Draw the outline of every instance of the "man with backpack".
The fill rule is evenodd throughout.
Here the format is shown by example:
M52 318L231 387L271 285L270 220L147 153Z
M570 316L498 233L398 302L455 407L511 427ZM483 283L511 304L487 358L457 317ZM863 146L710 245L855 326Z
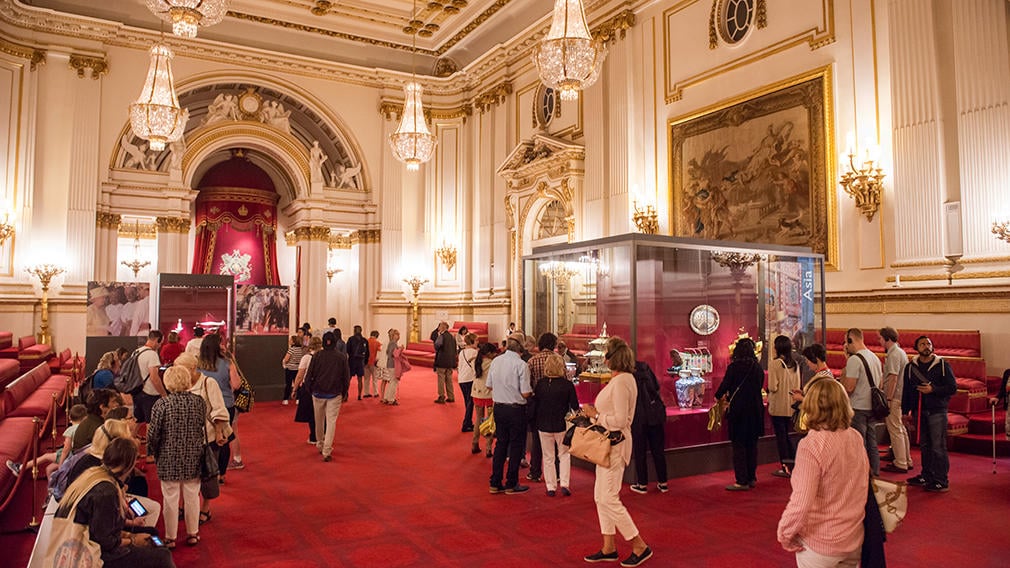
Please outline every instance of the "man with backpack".
M120 377L115 384L117 389L132 395L134 402L134 413L139 423L146 423L155 402L161 397L167 394L159 373L160 363L159 347L162 341L162 333L157 330L151 330L148 335L146 343L135 351L123 364Z

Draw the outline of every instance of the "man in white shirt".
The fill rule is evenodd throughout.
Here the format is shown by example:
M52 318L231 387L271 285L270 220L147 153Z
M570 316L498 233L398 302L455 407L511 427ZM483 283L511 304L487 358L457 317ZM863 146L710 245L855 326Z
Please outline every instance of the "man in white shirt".
M492 472L490 478L490 494L503 493L514 494L528 491L529 487L518 484L518 473L523 454L527 428L526 409L527 399L532 396L529 366L518 355L523 351L522 334L513 334L506 341L506 352L494 359L488 371L486 382L487 388L492 391L496 429L496 441L492 464ZM503 471L507 459L508 467L503 485Z
M163 337L161 332L157 330L151 330L148 335L146 343L138 349L140 353L137 360L139 371L143 380L143 387L141 392L134 396L135 413L138 423L144 423L148 422L153 404L162 396L166 396L167 392L162 382L159 371L161 363L159 352Z
M879 387L882 371L881 363L874 353L865 347L862 330L855 328L847 330L845 350L849 355L841 382L849 394L854 413L852 425L863 437L870 464L871 473L875 476L879 476L879 454L874 420L871 413L872 407L870 382ZM868 366L871 375L866 375Z
M890 412L885 421L889 436L894 459L893 463L883 466L880 470L895 473L907 473L912 466L909 435L902 421L903 371L908 362L908 356L898 343L898 333L893 327L884 327L879 330L880 343L886 350L884 369L883 389L888 401Z

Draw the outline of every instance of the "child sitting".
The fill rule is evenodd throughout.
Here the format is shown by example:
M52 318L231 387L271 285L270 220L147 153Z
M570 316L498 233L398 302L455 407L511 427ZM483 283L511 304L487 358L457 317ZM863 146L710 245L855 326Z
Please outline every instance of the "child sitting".
M45 478L55 472L64 459L70 455L73 438L78 426L88 413L84 404L76 404L71 407L69 414L71 424L63 433L63 446L52 452L40 456L35 460L31 460L22 465L11 460L6 461L7 466L17 477L25 466L31 470L36 464L41 466L45 463Z

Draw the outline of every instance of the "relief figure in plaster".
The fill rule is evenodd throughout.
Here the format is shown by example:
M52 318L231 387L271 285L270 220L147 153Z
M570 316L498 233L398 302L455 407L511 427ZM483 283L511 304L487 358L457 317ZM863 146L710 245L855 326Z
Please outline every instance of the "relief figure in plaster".
M186 150L186 143L184 137L180 137L180 139L169 144L170 156L170 170L176 170L181 169L182 166L183 156Z
M341 165L337 165L339 173L339 178L333 186L337 188L358 189L358 185L355 178L360 172L362 168L362 164L360 162L357 166L349 167ZM337 177L335 173L333 177Z
M259 117L262 122L290 134L290 117L291 111L286 111L282 105L275 101L268 101L264 106Z
M328 158L320 147L318 141L313 141L313 145L310 151L310 166L311 182L320 182L324 181L324 178L322 170L322 165Z
M147 144L142 144L139 146L133 144L132 140L134 136L132 129L124 134L121 140L121 146L126 154L124 161L124 168L129 169L149 170L149 166L150 160L147 154Z
M239 120L239 111L237 99L234 95L221 93L214 100L207 108L207 114L204 120L203 124L208 125L225 120Z

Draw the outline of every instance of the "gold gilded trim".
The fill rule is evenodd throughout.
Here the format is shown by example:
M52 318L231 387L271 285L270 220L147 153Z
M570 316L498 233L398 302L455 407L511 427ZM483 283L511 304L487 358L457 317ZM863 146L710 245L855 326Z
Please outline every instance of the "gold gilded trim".
M746 54L672 84L673 76L670 57L672 47L670 33L670 19L674 15L701 0L685 0L663 11L663 44L665 99L667 105L682 99L684 89L712 79L723 74L762 60L804 43L808 43L812 51L836 41L835 31L834 0L821 0L824 18L820 26L805 30L760 50Z
M184 154L182 168L184 172L188 172L194 157L200 154L207 147L212 146L220 140L238 136L247 136L264 140L271 143L274 147L295 162L298 171L288 173L299 173L306 182L311 179L307 148L291 135L269 126L257 122L247 121L238 122L220 122L207 127L202 127L190 134L191 140L187 138L187 148ZM297 190L299 185L298 180L291 179L293 190ZM125 128L130 128L128 123Z
M111 229L118 230L121 223L121 215L112 213L100 212L96 212L96 228L105 229Z
M1010 277L1010 270L993 270L991 271L977 271L971 272L965 271L952 274L953 280L974 279L1003 278ZM902 282L923 281L947 281L949 276L945 273L934 273L932 274L921 274L901 275ZM886 282L894 282L896 277L892 275L886 277Z
M837 296L829 294L826 301L826 314L889 314L906 313L910 314L933 313L1010 313L1010 295L1003 291L986 291L946 291L935 293L926 290L919 294L911 293L890 294L885 292L867 295L849 295Z
M351 235L330 234L328 241L329 243L329 249L346 250L350 250L356 239L353 239Z
M331 232L329 227L301 227L287 233L285 237L288 244L292 244L292 238L295 242L300 241L319 241L329 243L331 238Z
M30 70L35 71L38 66L45 64L48 51L19 44L0 37L0 52L20 58L28 59L30 63Z
M155 223L126 223L118 225L118 238L135 239L157 239L158 228Z
M363 244L374 244L381 243L381 229L362 229L353 234L352 233L352 238L356 237L358 243Z
M512 94L513 88L511 81L503 81L474 98L473 105L482 115L493 107L504 103L507 96Z
M462 118L464 123L473 113L473 105L465 103L457 107L439 108L425 107L424 112L425 118L429 123L435 120L442 120L444 121ZM380 102L378 112L386 120L400 120L403 108L403 101L389 100L384 100Z
M910 261L902 261L891 263L890 267L895 268L918 267L944 266L948 263L943 259L934 259L932 260ZM1010 256L1004 255L998 255L994 256L986 256L963 258L959 260L959 264L970 264L999 263L1010 262Z
M609 44L619 39L625 39L627 30L633 27L636 23L636 16L632 10L624 10L611 18L602 22L590 31L593 38Z
M104 57L100 57L72 54L69 59L69 67L76 71L79 78L84 78L87 69L91 71L90 75L92 79L96 80L109 72L109 67L108 63Z
M188 234L190 228L191 222L189 218L158 217L154 220L159 233L169 233Z

